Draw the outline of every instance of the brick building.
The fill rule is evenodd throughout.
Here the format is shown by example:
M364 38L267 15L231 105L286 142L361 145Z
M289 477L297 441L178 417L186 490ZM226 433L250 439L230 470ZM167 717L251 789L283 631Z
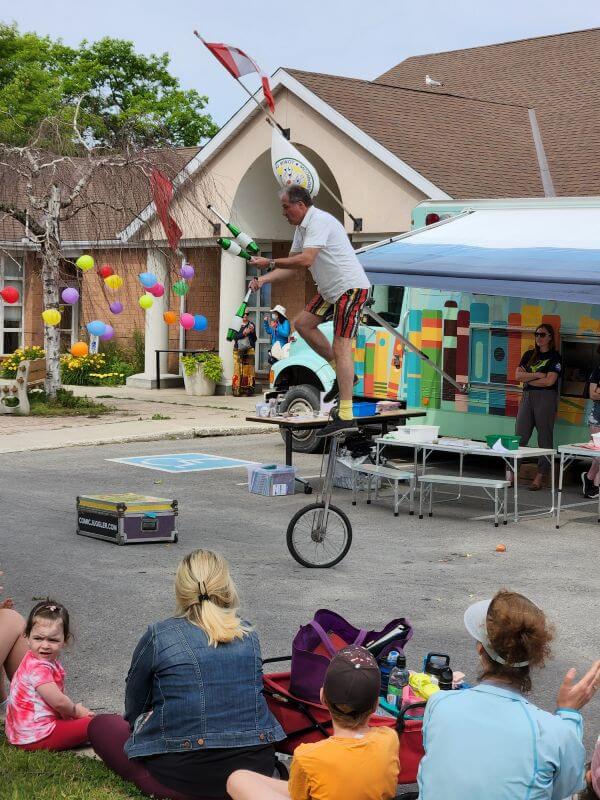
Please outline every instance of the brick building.
M316 204L342 219L353 242L359 245L410 229L412 208L421 200L459 197L580 196L600 195L600 175L594 167L600 160L600 28L406 59L372 82L279 68L272 80L278 122L290 131L291 140L313 162L321 177L362 225L359 231L326 192L321 191ZM216 230L206 204L212 203L256 239L265 254L286 254L293 233L280 212L270 161L270 128L252 101L243 106L204 148L181 151L172 165L177 187L171 210L183 231L181 245L187 259L197 270L184 304L188 312L205 314L209 322L208 331L183 333L178 326L164 326L161 313L168 306L179 312L180 299L164 297L145 315L136 304L140 291L137 274L147 268L165 278L175 270L146 189L137 187L133 213L104 219L102 235L73 234L66 252L72 256L91 251L98 263L109 262L125 279L126 311L111 320L121 341L129 343L134 329L145 329L147 356L142 385L151 385L155 347L218 347L225 364L225 385L231 380L231 345L224 339L230 319L245 292L249 274L245 262L221 253L215 244ZM0 282L22 282L24 304L21 311L4 306L4 317L0 316L0 352L11 351L17 343L41 341L41 294L30 265L36 254L27 252L17 225L0 219ZM262 312L277 302L286 306L292 319L315 291L309 274L295 273L290 282L252 299L259 332ZM97 275L82 276L82 302L64 339L79 337L82 324L93 318L107 319L107 293ZM267 344L264 337L257 350L257 367L265 367ZM426 73L442 83L442 87L427 85Z

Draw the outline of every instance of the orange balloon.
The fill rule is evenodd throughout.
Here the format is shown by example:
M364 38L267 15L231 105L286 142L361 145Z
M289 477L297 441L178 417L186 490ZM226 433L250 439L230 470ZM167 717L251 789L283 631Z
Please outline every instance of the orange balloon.
M506 545L501 543L496 546L496 552L506 552Z
M89 349L87 343L79 341L73 344L70 350L71 354L75 357L82 357L88 355Z
M177 316L174 312L170 311L166 311L163 315L163 318L166 324L174 324L177 320Z

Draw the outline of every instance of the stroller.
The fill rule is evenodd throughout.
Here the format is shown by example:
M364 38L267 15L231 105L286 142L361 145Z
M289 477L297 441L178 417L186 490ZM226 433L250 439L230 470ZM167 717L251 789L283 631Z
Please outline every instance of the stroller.
M291 756L298 745L302 743L317 742L332 735L332 722L327 708L320 704L299 699L289 692L290 672L279 672L263 674L263 692L268 706L288 737L277 745L279 753ZM397 717L372 715L370 725L374 727L379 726L395 727L400 739L401 768L398 778L398 784L411 784L416 782L418 765L424 754L422 738L422 718L425 702L419 702L403 706ZM409 791L395 796L398 800L417 800L418 792ZM277 657L263 660L263 665L291 660L291 657Z

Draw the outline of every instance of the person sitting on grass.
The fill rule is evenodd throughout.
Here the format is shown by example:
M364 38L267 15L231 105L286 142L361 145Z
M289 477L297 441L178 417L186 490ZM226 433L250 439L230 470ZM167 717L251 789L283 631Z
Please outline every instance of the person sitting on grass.
M30 613L25 626L24 635L29 646L11 681L5 726L7 738L10 743L26 750L65 750L85 744L88 740L88 727L93 715L88 708L71 700L64 692L65 671L59 660L60 653L71 637L68 610L57 602L50 599L37 603Z
M504 800L508 798L535 800L562 800L583 788L585 752L583 745L583 722L580 710L593 696L600 685L600 661L596 661L582 679L574 683L576 669L569 669L558 691L555 713L551 714L537 707L524 696L532 689L531 668L543 666L549 655L553 631L543 611L521 594L501 589L494 598L473 603L464 613L465 628L475 640L482 668L479 683L470 689L438 692L428 700L423 721L424 756L418 768L419 800L463 800L467 799Z
M380 672L374 657L365 649L354 644L339 650L329 663L321 693L321 701L330 711L333 724L333 736L322 741L298 745L294 753L289 781L282 781L240 769L233 773L227 783L227 794L234 800L280 800L285 797L294 800L384 800L395 797L400 766L399 757L399 739L394 729L387 727L369 727L369 718L378 706L380 687Z
M5 676L11 680L27 651L27 643L23 635L25 627L25 620L13 607L13 602L11 598L0 599L0 719L4 719L6 715L7 703ZM4 588L0 587L0 596Z
M98 715L90 727L90 740L95 751L112 770L147 794L157 798L180 800L202 797L224 797L226 780L235 769L246 768L272 776L276 765L274 742L285 739L285 734L269 710L262 692L262 662L258 635L238 614L239 598L227 562L220 554L199 549L186 556L179 564L175 579L176 615L149 626L135 649L126 683L125 718L115 715Z

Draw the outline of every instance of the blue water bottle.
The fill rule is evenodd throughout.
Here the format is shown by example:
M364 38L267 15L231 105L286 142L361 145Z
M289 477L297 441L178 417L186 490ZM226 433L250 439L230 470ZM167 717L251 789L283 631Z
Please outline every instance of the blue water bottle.
M399 655L399 651L393 650L387 654L385 662L381 662L379 666L381 675L381 680L380 695L385 698L387 695L389 676L392 669L396 664L397 659Z

